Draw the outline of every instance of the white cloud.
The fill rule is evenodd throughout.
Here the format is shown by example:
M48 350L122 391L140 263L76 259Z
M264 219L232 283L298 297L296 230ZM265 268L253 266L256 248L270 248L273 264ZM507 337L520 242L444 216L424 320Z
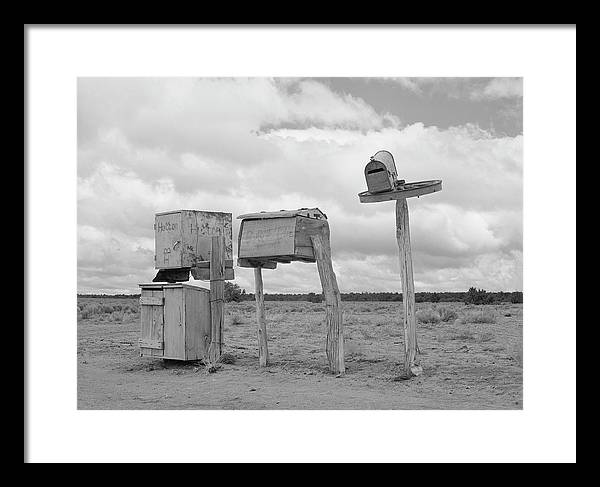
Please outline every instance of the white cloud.
M482 88L475 90L471 93L471 98L475 100L488 99L523 98L523 78L512 78L506 77L504 78L495 78Z
M443 179L443 192L409 200L417 290L462 290L476 284L487 289L521 288L520 258L522 235L522 136L498 138L471 125L441 130L418 123L401 128L396 118L376 112L360 98L335 93L317 81L260 79L79 80L78 266L80 292L90 292L95 289L135 290L138 283L153 278L153 213L182 207L231 212L234 216L251 211L318 206L328 214L331 229L334 263L342 291L395 289L399 285L393 203L359 204L357 193L365 189L363 166L374 152L385 148L394 154L400 177L407 180ZM318 276L313 265L292 264L268 273L265 282L267 292L318 291ZM238 283L249 290L253 288L251 271L236 269ZM234 239L239 225L234 222Z

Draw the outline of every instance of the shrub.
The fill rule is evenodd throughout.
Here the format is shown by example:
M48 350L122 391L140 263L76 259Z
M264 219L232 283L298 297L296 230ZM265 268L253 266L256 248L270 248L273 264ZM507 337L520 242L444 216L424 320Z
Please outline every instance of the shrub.
M229 364L235 364L236 360L235 356L232 353L226 352L219 357L218 362L218 363Z
M307 298L309 302L314 303L321 303L323 300L324 299L322 294L316 294L313 292L309 292Z
M422 323L440 323L440 315L434 309L430 309L423 310L417 311L416 316L418 321Z
M225 302L240 302L242 299L242 295L243 293L239 285L225 280L224 287L224 298Z
M113 321L122 322L124 318L124 312L122 311L113 311L110 316L110 320Z
M442 322L447 322L456 320L458 317L457 313L453 310L449 308L443 307L439 307L437 311Z
M517 291L510 293L509 301L513 304L518 304L523 303L523 293L518 291Z
M473 311L465 313L463 317L463 321L470 323L497 323L497 314L492 310L486 309L479 311Z
M468 291L465 296L465 301L464 299L465 304L474 304L478 305L490 303L492 300L492 296L489 296L486 291L482 289L478 289L474 287L470 287Z

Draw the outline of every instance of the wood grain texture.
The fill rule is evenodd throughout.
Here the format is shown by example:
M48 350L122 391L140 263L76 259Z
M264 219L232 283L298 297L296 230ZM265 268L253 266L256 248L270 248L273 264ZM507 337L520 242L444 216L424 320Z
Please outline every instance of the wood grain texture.
M211 236L221 236L225 238L225 259L233 260L232 233L232 214L228 213L193 210L178 210L155 214L155 268L162 269L188 268L196 266L201 262L207 262L209 258Z
M222 335L224 315L224 271L225 243L223 237L212 237L211 241L210 264L210 298L211 320L211 340L208 351L208 357L211 362L216 362L222 354Z
M182 285L173 285L164 288L165 303L164 308L164 357L170 359L185 360L185 303Z
M195 280L210 280L210 267L193 267L190 268L192 276ZM232 268L225 267L224 272L224 280L234 280L235 276L234 269Z
M358 194L361 203L367 203L406 199L412 197L416 197L440 191L442 190L442 180L432 180L430 181L422 181L411 183L406 183L405 188L379 193L371 193L368 191L362 192Z
M197 360L205 357L210 341L211 330L210 309L210 293L203 289L186 286L183 290L185 302L185 356L186 360Z
M141 296L140 299L140 305L143 305L162 306L164 302L164 298L162 296L158 297L150 296Z
M399 249L399 254L404 311L404 333L405 355L404 359L405 373L409 376L417 376L423 371L417 362L417 347L416 324L415 301L412 257L410 241L410 233L408 207L406 199L402 199L396 201L396 216L397 238Z
M259 354L259 366L263 367L267 366L269 362L268 343L266 325L265 310L263 284L262 273L262 269L259 267L254 268L255 288L256 311L257 325L258 350Z
M326 350L330 371L336 374L345 374L344 351L343 314L341 306L341 297L332 264L330 242L329 225L324 225L320 235L312 235L311 237L326 305L326 315L327 335Z
M161 286L148 285L141 288L141 298L145 298L151 300L160 300L161 305L142 304L140 307L141 323L140 338L140 352L141 356L163 356L164 339L164 324L163 291ZM144 343L163 343L160 348L150 347L150 348L143 346Z
M243 220L240 230L238 253L238 258L257 258L284 255L293 255L294 251L294 241L296 225L296 217L289 218L281 218L254 220Z
M275 269L277 266L277 262L268 260L258 259L250 259L238 258L238 266L248 268L254 268L259 267L267 269Z

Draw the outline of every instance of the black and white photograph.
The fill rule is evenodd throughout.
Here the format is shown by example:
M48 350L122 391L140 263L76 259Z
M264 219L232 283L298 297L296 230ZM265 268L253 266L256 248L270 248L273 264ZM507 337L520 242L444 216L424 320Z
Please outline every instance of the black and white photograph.
M77 311L78 333L78 407L86 409L220 408L237 409L518 409L522 407L522 338L523 316L522 265L523 79L501 78L84 78L78 79Z
M91 29L73 51L56 95L69 100L64 123L56 122L55 131L68 131L66 177L43 183L39 163L25 171L50 195L28 207L46 213L26 227L26 241L41 245L38 235L53 220L43 244L62 248L65 261L45 248L45 265L57 266L44 286L53 304L46 315L32 290L27 296L26 354L39 362L45 354L57 358L43 366L26 365L26 400L40 406L46 397L61 397L75 422L122 417L118 435L143 444L167 436L177 450L177 438L187 429L202 446L172 461L410 461L401 450L342 454L350 446L346 439L329 446L339 451L317 454L319 447L296 456L283 446L279 453L251 452L239 443L228 453L222 449L261 430L259 423L269 424L264 440L270 444L283 430L320 418L295 438L307 436L311 443L333 442L327 425L347 435L354 418L365 423L379 415L379 427L355 434L358 446L368 435L403 432L385 441L411 445L416 429L433 410L443 425L472 445L419 461L465 459L484 428L498 414L514 428L542 404L534 394L560 394L565 409L575 402L574 252L564 250L575 237L571 201L557 211L543 206L534 191L549 191L546 181L553 182L554 199L571 200L557 190L568 185L552 177L558 169L574 175L574 144L565 139L547 139L546 144L558 144L554 156L562 154L560 147L573 148L572 159L560 164L534 156L539 139L527 116L540 101L537 76L515 61L516 68L493 70L494 43L489 45L489 63L480 69L467 53L472 70L451 71L442 59L432 72L391 60L385 69L348 69L352 55L340 54L341 71L310 60L294 70L278 64L264 53L262 70L251 70L242 58L252 45L263 45L266 38L283 44L268 49L288 49L289 60L298 59L297 46L314 53L318 38L307 42L304 29L244 29L233 47L217 42L229 28L182 28L158 44L161 29ZM421 35L418 29L333 29L347 40L340 52L370 57L356 36L373 35L368 44L373 51L394 52L388 38ZM26 159L43 160L43 147L53 151L54 138L31 122ZM208 68L193 58L185 64L188 38L216 39L211 53L197 52L216 67ZM96 432L109 449L91 461L103 461L120 440L98 423L65 436ZM556 383L542 370L553 360L555 369L572 369L572 386ZM36 68L25 69L31 80L26 111L44 97L35 95ZM555 35L562 46L574 46L575 28L564 28ZM64 328L59 350L43 340L54 328ZM151 42L165 47L155 62L142 54L140 62L130 53L152 52ZM57 430L31 414L26 436L42 428ZM31 29L30 50L54 29ZM565 126L574 108L575 90L565 93ZM39 281L39 258L32 257L25 272ZM543 286L555 279L552 296L539 309ZM95 67L103 52L119 52L122 62L104 57L105 68ZM524 235L561 248L560 253L538 244L527 246ZM494 461L491 450L472 453L470 460ZM158 461L143 445L137 453L137 461ZM77 30L66 29L54 41L63 45ZM561 268L573 278L552 277L548 269ZM535 315L556 306L552 322ZM63 363L65 386L52 385ZM542 460L574 459L574 450ZM38 458L62 457L40 446ZM75 457L92 457L86 441ZM182 46L170 64L167 46ZM565 415L564 438L575 437ZM439 32L440 40L452 39L452 28ZM45 164L62 165L56 156L47 155ZM503 29L491 30L501 47ZM212 428L209 438L191 432ZM515 459L516 450L495 457ZM541 271L527 271L542 259ZM545 342L550 334L561 350ZM573 356L573 363L563 364L561 357ZM563 233L550 243L545 235Z

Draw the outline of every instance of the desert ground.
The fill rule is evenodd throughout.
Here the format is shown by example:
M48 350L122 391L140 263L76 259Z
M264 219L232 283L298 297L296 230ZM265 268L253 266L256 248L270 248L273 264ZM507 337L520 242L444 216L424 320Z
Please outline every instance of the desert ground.
M328 372L325 349L324 305L320 303L266 301L270 365L261 369L258 364L254 301L225 304L224 349L226 360L214 370L200 362L186 363L139 357L138 345L140 319L138 298L79 297L77 311L78 347L78 409L460 409L523 409L522 371L523 304L467 305L460 303L417 303L419 357L424 374L409 380L401 380L403 347L402 302L343 302L346 374L338 377Z

